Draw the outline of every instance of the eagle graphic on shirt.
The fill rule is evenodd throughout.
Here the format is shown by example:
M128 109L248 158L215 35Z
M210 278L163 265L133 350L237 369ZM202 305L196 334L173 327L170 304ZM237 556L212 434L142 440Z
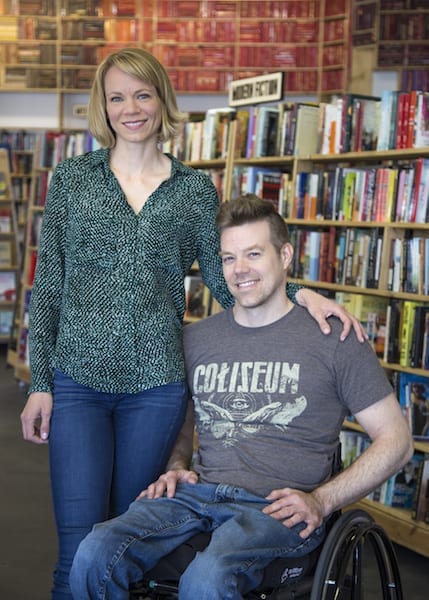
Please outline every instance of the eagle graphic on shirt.
M216 439L220 439L229 445L244 437L248 437L256 433L268 423L283 431L287 429L292 420L303 413L307 406L307 401L304 396L300 396L289 402L284 403L277 401L272 402L268 397L268 403L258 409L253 394L235 393L227 395L223 398L223 407L209 400L201 401L195 395L193 399L197 421L197 429L201 431L210 432Z

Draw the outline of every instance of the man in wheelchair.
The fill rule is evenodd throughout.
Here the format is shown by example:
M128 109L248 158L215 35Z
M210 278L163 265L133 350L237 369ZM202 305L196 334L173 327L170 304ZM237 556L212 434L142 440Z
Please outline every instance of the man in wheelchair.
M353 334L339 342L341 323L331 318L332 335L324 336L306 310L291 303L285 293L287 270L294 256L286 225L270 203L248 195L222 205L217 216L225 281L236 300L235 307L184 328L184 344L189 387L192 401L165 474L143 491L125 514L95 527L78 548L71 574L71 587L75 600L95 599L128 600L130 585L138 581L166 555L199 532L211 532L210 542L205 550L196 554L179 581L179 597L183 600L237 600L259 585L265 567L277 557L306 555L324 541L326 520L332 513L364 496L405 465L413 453L412 438L394 393L369 343L359 343ZM344 417L351 412L373 441L367 450L349 467L332 477L332 463ZM199 439L194 455L194 424Z

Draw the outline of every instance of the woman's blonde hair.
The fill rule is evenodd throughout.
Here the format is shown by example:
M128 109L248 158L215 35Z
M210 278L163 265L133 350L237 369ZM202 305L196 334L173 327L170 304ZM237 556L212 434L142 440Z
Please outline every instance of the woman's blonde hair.
M116 143L116 135L111 127L107 117L104 81L107 72L113 65L128 74L154 86L157 92L161 105L161 125L159 135L159 141L164 142L176 136L185 116L178 110L176 95L166 70L152 54L142 48L124 48L109 55L101 62L97 69L91 90L88 111L89 130L102 147L112 148Z

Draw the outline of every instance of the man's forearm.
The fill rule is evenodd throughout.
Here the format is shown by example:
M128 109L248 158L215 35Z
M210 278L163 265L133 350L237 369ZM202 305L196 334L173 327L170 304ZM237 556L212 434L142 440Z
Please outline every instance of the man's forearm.
M381 439L374 441L362 455L346 469L330 480L312 492L322 506L325 517L333 512L361 499L376 488L393 475L411 458L413 450L411 437L407 435L401 438L387 440Z

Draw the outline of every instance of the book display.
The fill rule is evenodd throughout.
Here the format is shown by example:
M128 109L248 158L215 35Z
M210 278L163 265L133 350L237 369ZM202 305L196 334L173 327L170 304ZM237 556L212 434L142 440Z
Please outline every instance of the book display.
M310 94L318 97L346 89L349 68L348 43L350 0L289 0L274 3L264 0L250 0L245 2L161 0L132 0L117 2L106 0L4 0L0 5L0 91L21 91L54 92L60 95L89 91L97 64L108 54L118 48L133 45L147 48L164 64L177 91L187 93L226 93L231 80L286 69L285 90L290 94Z

